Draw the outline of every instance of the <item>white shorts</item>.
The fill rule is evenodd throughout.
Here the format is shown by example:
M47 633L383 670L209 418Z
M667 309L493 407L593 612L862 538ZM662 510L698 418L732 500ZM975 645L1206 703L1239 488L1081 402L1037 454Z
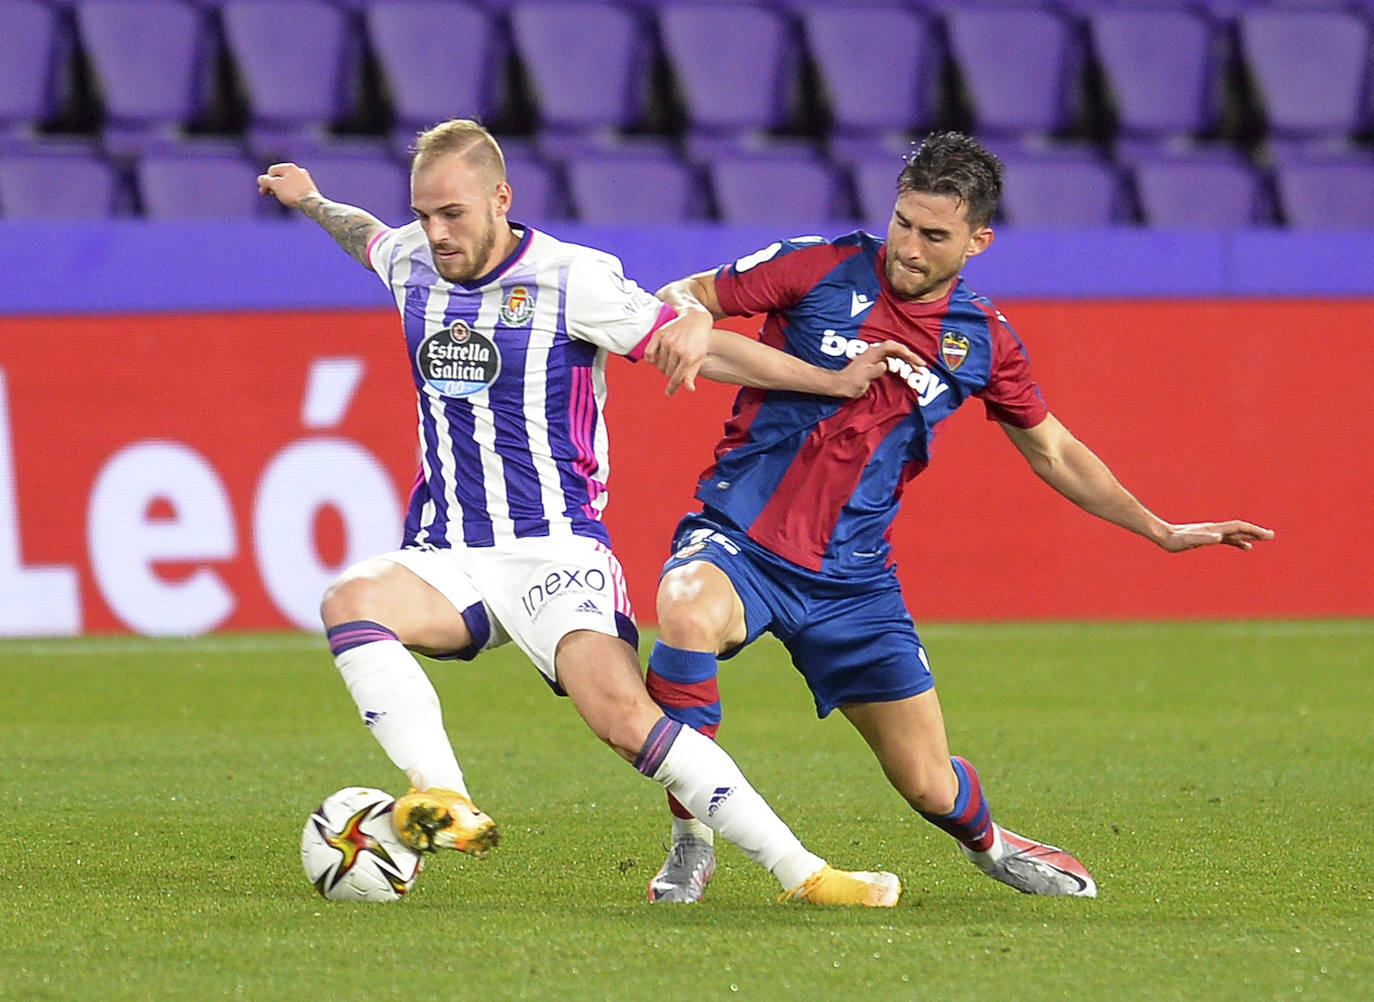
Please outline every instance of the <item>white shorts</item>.
M611 550L602 543L582 536L557 539L524 539L508 546L453 549L410 548L379 555L410 570L444 596L462 614L474 641L472 647L446 655L465 660L513 639L558 692L554 655L563 636L578 630L591 630L623 639L637 648L638 637L622 568Z

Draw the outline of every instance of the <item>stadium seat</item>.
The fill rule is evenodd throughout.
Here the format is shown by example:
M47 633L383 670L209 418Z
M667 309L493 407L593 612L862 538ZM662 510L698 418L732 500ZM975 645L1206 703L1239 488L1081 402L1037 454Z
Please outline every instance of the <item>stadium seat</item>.
M159 151L146 154L136 161L134 172L144 214L147 218L161 220L219 219L228 220L246 220L279 214L275 199L258 194L255 178L262 168L240 154L231 152L205 153Z
M559 173L551 166L542 160L524 153L514 151L501 139L506 162L508 179L513 191L513 201L509 216L513 220L542 228L549 222L568 218Z
M1301 228L1368 229L1374 224L1374 159L1363 156L1346 158L1284 163L1276 166L1274 172L1279 199L1285 219L1290 226Z
M59 81L70 51L70 39L54 9L36 0L0 0L0 23L5 27L0 33L0 135L24 135L53 116L58 109Z
M872 232L884 232L891 217L897 196L897 180L903 166L901 158L895 155L872 157L854 162L850 168L860 222Z
M213 67L210 27L204 13L177 0L144 0L132 4L124 0L80 0L75 10L78 28L103 99L104 119L101 136L106 148L118 152L136 151L152 144L175 142L183 127L201 115ZM157 58L147 58L150 51L156 52Z
M1242 57L1252 73L1272 138L1308 140L1350 137L1367 125L1371 30L1367 21L1352 12L1334 10L1255 9L1239 14L1237 20Z
M792 225L812 225L841 220L850 221L854 216L834 170L827 162L810 156L720 155L709 163L708 170L720 219L728 223Z
M1217 117L1218 61L1213 27L1204 17L1184 8L1102 8L1086 12L1091 37L1116 114L1118 134L1133 139L1151 139L1203 133L1215 127Z
M1132 171L1144 223L1149 226L1169 228L1234 228L1272 222L1259 173L1239 156L1188 157L1165 156L1137 158Z
M221 15L229 50L241 76L247 99L250 120L246 136L250 149L259 157L272 157L284 148L326 138L330 124L342 118L348 109L357 45L344 11L324 0L223 0Z
M779 128L788 118L798 54L789 19L780 10L759 4L667 2L658 9L658 23L664 49L684 104L691 148L704 152L715 147L718 140L724 148L751 135Z
M1009 226L1064 227L1104 226L1126 221L1129 217L1119 174L1115 167L1094 157L1075 154L1002 155L1006 169L1000 219Z
M958 6L945 9L944 18L952 55L964 85L977 132L981 135L1016 136L1062 132L1071 123L1074 111L1075 89L1082 66L1082 55L1070 23L1050 8Z
M89 154L31 154L0 156L0 215L8 219L99 219L117 215L124 206L120 180L116 169L101 156Z
M892 5L815 5L806 6L799 12L808 50L815 63L831 117L830 147L833 153L838 147L871 144L874 140L924 129L932 121L942 59L931 22L909 9Z
M539 128L545 139L618 131L634 125L642 119L647 103L651 40L644 21L636 13L614 4L597 0L519 0L509 11L513 43L525 68L537 108Z
M480 6L459 0L380 0L368 6L364 16L369 37L392 102L395 119L393 139L396 152L406 151L419 131L449 118L466 117L487 121L498 110L509 49L506 36L492 13Z
M398 226L413 221L414 215L410 208L409 171L395 159L377 154L332 152L314 154L301 160L322 193L326 198L365 209L389 226Z
M584 222L602 224L669 224L701 216L698 198L700 186L692 169L676 158L627 154L622 156L596 156L583 154L569 159L565 166L571 200L578 219Z

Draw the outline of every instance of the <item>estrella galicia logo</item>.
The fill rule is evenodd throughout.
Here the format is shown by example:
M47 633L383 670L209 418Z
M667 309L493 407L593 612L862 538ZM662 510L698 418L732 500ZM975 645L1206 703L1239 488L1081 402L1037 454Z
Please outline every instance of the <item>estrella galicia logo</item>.
M491 385L500 373L501 363L499 350L491 339L471 329L464 321L457 320L451 326L427 336L416 350L416 363L421 377L434 392L447 397L465 397L476 393Z

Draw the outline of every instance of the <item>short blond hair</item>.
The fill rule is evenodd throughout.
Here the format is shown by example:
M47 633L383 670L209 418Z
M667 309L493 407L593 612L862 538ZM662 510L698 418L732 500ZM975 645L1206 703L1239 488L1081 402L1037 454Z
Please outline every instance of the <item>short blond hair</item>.
M507 181L504 156L495 138L478 122L467 119L452 119L433 126L418 134L411 148L412 158L411 167L412 173L441 156L452 153L460 156L467 164L490 178L494 184Z

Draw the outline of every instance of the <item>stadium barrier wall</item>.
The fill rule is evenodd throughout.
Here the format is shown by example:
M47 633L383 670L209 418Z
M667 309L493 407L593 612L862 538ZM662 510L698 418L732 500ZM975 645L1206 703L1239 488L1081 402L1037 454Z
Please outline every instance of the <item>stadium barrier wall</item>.
M393 547L416 466L413 393L394 312L388 308L226 309L224 300L247 295L260 262L222 256L222 246L209 254L228 291L214 294L165 286L162 310L140 299L135 313L108 302L111 294L68 273L68 293L43 311L24 308L34 291L5 282L0 315L0 636L128 632L160 634L318 626L317 603L324 585L350 561ZM1090 299L998 296L999 304L1025 340L1050 406L1149 506L1172 520L1243 516L1278 529L1279 538L1247 555L1222 547L1173 556L1080 512L1038 481L975 400L946 422L930 469L910 485L893 535L915 619L1284 617L1374 615L1371 548L1362 517L1374 508L1374 440L1365 423L1374 371L1374 298L1239 298L1233 291L1223 297ZM711 385L667 399L654 369L613 358L609 371L613 478L608 519L642 621L653 621L653 587L673 529L728 414L732 391ZM326 239L303 255L322 263L343 257ZM664 278L711 262L705 255L690 265L656 259ZM345 258L351 285L386 290ZM47 238L37 250L76 256L65 240ZM131 258L154 270L169 252ZM308 269L297 259L281 269L303 275ZM98 239L84 253L103 258Z

